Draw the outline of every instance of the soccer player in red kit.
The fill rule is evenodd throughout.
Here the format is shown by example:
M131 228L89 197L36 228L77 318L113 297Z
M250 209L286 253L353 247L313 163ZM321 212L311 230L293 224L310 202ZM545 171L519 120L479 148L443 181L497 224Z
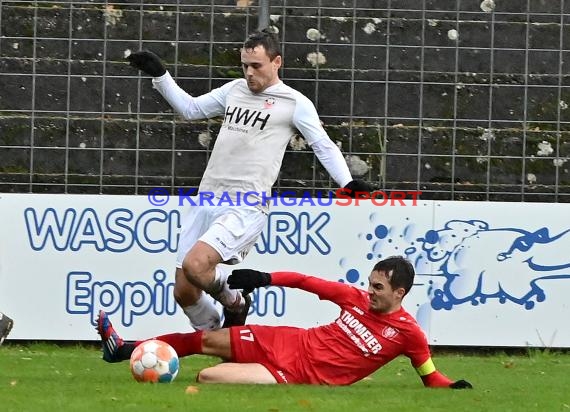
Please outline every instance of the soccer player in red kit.
M216 330L163 335L155 338L169 343L181 357L197 353L218 356L227 361L199 372L197 381L208 383L274 383L347 385L361 380L401 354L408 357L425 385L429 387L472 388L471 384L464 380L453 381L438 371L432 361L426 337L414 318L401 307L401 301L413 285L414 269L409 261L398 255L378 262L370 273L368 291L344 284L291 272L266 273L247 269L234 270L227 280L231 288L250 289L271 285L298 288L318 295L321 300L330 300L341 307L340 316L331 324L307 329L294 327L247 325ZM110 363L129 359L134 348L143 341L125 343L113 328L107 315L101 310L98 322L98 331L103 341L103 359Z

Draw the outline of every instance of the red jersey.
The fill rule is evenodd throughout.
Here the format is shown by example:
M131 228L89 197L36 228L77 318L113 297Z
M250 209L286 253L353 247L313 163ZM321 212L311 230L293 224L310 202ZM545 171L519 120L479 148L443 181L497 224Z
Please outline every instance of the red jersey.
M318 295L321 300L329 300L340 306L341 310L339 317L331 324L308 329L254 326L243 326L231 333L234 340L254 341L259 345L260 359L243 359L248 350L239 347L247 343L236 342L234 354L239 361L256 361L265 365L281 382L339 385L351 384L365 377L401 354L409 357L413 366L417 369L426 386L447 386L452 381L435 371L425 335L413 317L403 309L386 315L369 310L369 297L367 292L345 284L321 279L292 272L273 272L270 285L298 288ZM427 376L437 379L423 379Z

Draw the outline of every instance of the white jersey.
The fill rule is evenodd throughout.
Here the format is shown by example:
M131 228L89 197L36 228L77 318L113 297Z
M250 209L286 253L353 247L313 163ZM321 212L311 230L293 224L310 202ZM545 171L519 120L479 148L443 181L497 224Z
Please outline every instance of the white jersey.
M281 82L267 88L261 93L255 94L249 90L245 79L237 79L198 97L193 98L181 90L168 74L153 80L154 85L176 110L188 119L209 118L219 116L225 116L199 188L199 192L211 192L218 197L229 196L234 200L238 197L237 193L253 192L260 195L264 193L269 197L279 172L287 145L297 129L301 132L310 146L324 139L330 140L321 123L315 108L311 101L299 92ZM340 156L342 164L334 179L343 186L352 179L345 163Z

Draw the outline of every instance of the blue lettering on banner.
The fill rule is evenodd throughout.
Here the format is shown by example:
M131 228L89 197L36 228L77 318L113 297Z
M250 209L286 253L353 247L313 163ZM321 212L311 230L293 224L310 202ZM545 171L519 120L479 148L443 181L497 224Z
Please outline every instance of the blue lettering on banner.
M156 315L166 314L173 315L176 310L176 303L173 296L174 283L165 283L167 276L163 270L156 270L153 276L153 285L142 281L128 282L121 284L111 280L101 281L94 281L90 272L70 272L67 277L66 311L71 314L89 314L93 325L99 309L105 310L108 314L121 313L122 323L126 326L132 325L134 317L143 315L152 311Z
M90 208L80 209L70 208L60 211L53 208L40 209L28 208L23 212L30 246L34 251L50 250L67 251L95 250L99 252L108 252L119 253L126 252L136 247L148 253L176 252L181 224L181 214L179 210L148 209L138 214L127 208L119 208L103 212ZM281 253L305 255L309 253L329 254L332 248L324 235L323 230L331 220L330 214L324 211L318 214L305 212L296 214L278 211L269 214L266 228L254 246L259 254L272 254Z
M249 314L256 314L257 316L264 317L271 311L274 316L281 317L285 314L286 306L286 295L285 288L281 287L271 286L262 289L260 288L254 290Z
M256 250L259 254L275 254L280 252L284 252L291 255L296 254L306 255L311 252L312 247L322 255L326 255L330 253L331 247L321 232L331 219L329 213L325 212L321 213L315 216L306 212L302 212L298 214L294 214L287 212L273 212L269 214L267 227L265 232L263 232L255 246Z
M151 283L139 281L119 283L112 280L95 280L93 275L89 272L72 271L67 275L66 298L66 311L70 314L83 315L88 314L93 325L95 325L99 309L105 310L109 315L120 314L122 325L131 326L137 317L150 313L157 315L174 315L177 310L177 305L173 295L174 283L167 281L167 275L165 271L159 269L154 272ZM270 316L282 317L285 313L286 307L286 292L283 287L271 287L254 290L250 313L261 317Z
M93 248L98 251L125 252L131 249L135 245L144 251L150 253L158 253L166 251L175 252L178 244L178 234L180 226L180 214L178 210L167 211L160 209L147 209L139 215L135 215L131 210L124 208L115 209L105 214L97 213L93 208L79 209L67 208L63 214L52 208L48 208L42 211L27 207L24 212L26 227L31 248L37 252L51 247L58 251L63 251L67 250L76 251L87 248Z

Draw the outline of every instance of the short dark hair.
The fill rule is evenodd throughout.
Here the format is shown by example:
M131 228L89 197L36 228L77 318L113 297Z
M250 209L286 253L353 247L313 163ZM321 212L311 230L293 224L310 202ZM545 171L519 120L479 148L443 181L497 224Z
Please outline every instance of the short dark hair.
M265 50L271 61L273 61L276 57L281 55L281 51L278 39L273 32L266 28L267 29L260 30L253 32L248 36L243 45L243 48L247 50L249 49L253 49L258 46L263 46Z
M391 274L388 279L392 289L404 288L406 295L409 291L414 283L415 272L414 268L410 261L402 256L392 256L380 261L374 266L373 271L379 271L387 274Z

